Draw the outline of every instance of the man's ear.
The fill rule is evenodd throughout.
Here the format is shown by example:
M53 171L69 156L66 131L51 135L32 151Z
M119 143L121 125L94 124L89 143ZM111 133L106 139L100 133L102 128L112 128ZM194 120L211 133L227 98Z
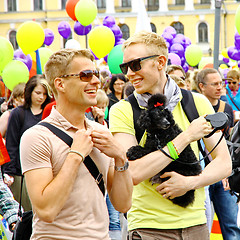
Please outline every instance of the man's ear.
M158 69L161 70L164 68L165 68L165 67L167 60L165 56L161 55L157 58L158 64Z
M60 92L64 92L65 91L65 87L64 80L61 78L56 78L54 81L54 83L56 90Z
M200 82L198 86L202 94L203 90L204 84Z

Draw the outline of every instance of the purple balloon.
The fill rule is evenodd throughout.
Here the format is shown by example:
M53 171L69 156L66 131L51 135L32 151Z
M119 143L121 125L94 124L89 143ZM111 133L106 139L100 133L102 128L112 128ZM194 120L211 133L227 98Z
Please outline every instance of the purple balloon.
M238 60L236 61L240 60L240 53L236 47L234 46L230 46L232 47L229 47L227 51L229 58L233 59L234 60Z
M187 37L185 37L185 42L184 47L185 49L189 46L191 45L191 40Z
M234 44L237 49L240 50L240 42L238 42L235 40Z
M181 44L177 43L173 44L170 48L170 52L175 53L180 57L180 58L184 56L184 48Z
M65 21L63 21L59 23L58 27L58 31L61 36L66 39L70 36L71 32L71 28L69 23Z
M182 44L180 45L185 46L185 36L182 34L177 34L175 38L173 39L172 44L177 43Z
M225 79L226 77L227 79L227 74L229 71L229 69L227 68L225 69L223 69L222 73Z
M173 36L168 32L164 32L162 35L162 36L165 40L165 41L170 43L168 44L171 44L173 39Z
M169 59L172 66L172 64L177 65L181 65L181 60L179 56L177 54L173 53L169 53L168 55L168 59Z
M237 62L238 66L239 68L240 66L240 61Z
M87 26L83 26L82 24L77 21L74 23L74 32L79 35L86 35L91 31L92 27L92 26L91 24Z
M235 42L239 44L240 44L240 36L238 32L236 32L234 36Z
M107 64L108 60L108 53L104 58L104 59Z
M185 56L181 57L181 66L183 66L186 62Z
M182 67L186 73L189 69L189 65L185 62L185 63Z
M112 16L106 16L103 20L103 25L109 27L110 28L115 25L115 18Z
M114 46L122 44L125 42L125 39L121 38L120 40L116 41Z
M95 60L99 60L99 58L95 55L91 49L90 50L93 55L95 59Z
M110 28L116 37L117 34L117 36L122 34L120 27L118 25L114 25Z
M54 39L54 34L52 30L47 28L48 29L44 29L45 37L44 44L48 46L51 45Z
M167 32L171 34L173 37L174 39L177 33L175 29L176 28L171 27L173 26L169 26L165 28L163 32Z
M32 64L32 58L30 54L26 55L23 53L21 49L18 49L14 51L14 59L17 60L18 60L22 62L27 66L29 71L31 70Z
M229 58L223 58L223 60L225 63L229 63L230 59L229 61Z

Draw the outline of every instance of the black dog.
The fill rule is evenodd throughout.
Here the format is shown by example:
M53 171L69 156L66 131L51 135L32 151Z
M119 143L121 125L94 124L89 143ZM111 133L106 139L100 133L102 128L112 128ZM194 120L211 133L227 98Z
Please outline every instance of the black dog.
M166 97L161 94L155 94L150 98L148 102L148 106L147 110L143 111L140 116L137 123L139 124L140 128L146 129L147 133L147 139L144 148L138 145L130 148L127 153L128 160L135 160L140 158L167 145L167 143L174 139L178 135L182 132L182 131L175 122L173 118L172 114L169 110L165 108L166 102ZM169 172L174 171L182 175L187 176L192 176L201 174L202 169L193 151L189 145L180 153L179 158L171 163L159 173L151 178L150 181L153 183L151 184L160 183L167 180L167 178L161 179L160 176L165 172ZM178 205L182 207L186 207L194 202L194 190L191 190L181 196L169 200Z

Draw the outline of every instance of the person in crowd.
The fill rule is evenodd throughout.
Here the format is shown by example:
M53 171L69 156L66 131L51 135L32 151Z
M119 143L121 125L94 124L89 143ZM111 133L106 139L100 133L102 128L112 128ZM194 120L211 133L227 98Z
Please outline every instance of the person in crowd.
M179 65L168 65L166 71L166 73L170 75L170 74L173 75L179 76L184 82L186 78L186 74L183 68Z
M206 224L206 220L204 204L205 194L203 186L215 183L231 174L231 160L225 140L222 140L212 153L213 161L197 176L184 176L174 172L165 173L160 177L169 179L160 184L152 185L148 179L155 175L173 161L160 150L152 152L141 158L134 161L130 161L130 169L134 185L132 206L128 213L128 219L129 239L140 239L144 240L155 239L188 239L201 240L209 238L209 232ZM195 119L190 125L180 103L181 95L181 91L175 82L167 76L165 71L168 55L168 50L164 39L156 33L141 31L128 38L123 44L123 63L119 65L122 71L126 75L135 88L134 95L140 108L144 109L147 105L147 101L152 94L161 93L167 97L168 103L167 107L173 114L175 121L184 132L180 134L168 144L172 146L171 150L174 154L175 158L190 143L197 157L199 155L196 140L201 139L213 130L207 122L203 115L214 113L212 106L206 97L202 95L193 93L194 100L200 117ZM132 107L128 101L122 100L112 107L110 113L110 129L114 136L127 152L130 147L138 144L136 138L133 120ZM168 200L184 194L191 189L195 189L195 200L193 204L185 208L179 207ZM222 134L216 133L208 138L204 138L204 143L209 151L215 146ZM168 146L162 148L169 156L170 152ZM140 142L143 147L146 137L146 132Z
M112 75L109 88L111 91L110 95L109 93L108 95L109 101L108 109L109 111L111 107L120 100L123 99L124 93L124 89L125 85L128 80L123 74L116 74Z
M230 70L227 74L227 80L226 91L226 95L228 102L232 107L234 111L240 111L240 96L239 85L240 73L236 70Z
M13 193L14 197L18 202L20 201L21 185L22 174L20 162L19 147L21 137L24 132L29 128L36 124L40 121L42 116L42 112L45 106L50 102L51 96L51 92L50 88L48 84L42 75L36 75L31 77L26 84L24 92L24 104L12 110L9 119L6 135L6 147L11 160L11 161L7 163L2 166L4 181L11 189ZM29 200L24 181L22 193L22 205L25 211L31 210L31 204Z
M9 104L11 101L14 108L19 106L23 105L24 101L24 95L25 83L19 83L14 87L10 97L8 101ZM10 113L12 109L9 109L2 114L0 118L0 132L3 138L4 137L5 137L6 132L8 123L8 118L9 120Z
M209 190L210 198L212 202L220 224L223 239L229 240L240 239L240 229L237 225L237 215L238 211L237 198L235 195L231 195L228 186L228 182L227 178L222 180L209 186ZM233 110L231 106L220 99L222 88L223 82L219 72L215 69L209 68L200 71L197 75L197 80L199 88L202 94L208 98L214 108L215 112L225 112L229 117L229 121L228 130L225 134L225 136L228 140L229 134L229 129L233 127L234 123L233 116Z
M131 82L129 81L128 81L125 86L124 91L124 100L126 98L133 93L134 89L134 88Z
M176 75L170 74L169 77L171 77L176 83L179 87L183 89L187 89L186 83L185 80L184 80L180 77Z
M49 123L63 131L73 138L71 147L42 125L36 125L24 132L21 140L20 151L22 168L28 191L33 207L33 230L32 239L64 239L68 240L81 239L109 239L109 220L107 208L104 196L98 185L103 180L112 203L118 211L125 212L131 207L132 181L128 167L128 162L124 150L114 138L106 127L85 117L85 110L97 104L96 93L100 83L94 61L94 57L89 50L62 49L54 53L49 59L45 66L46 78L52 88L56 102L50 114L44 121ZM85 161L91 158L101 173L102 178L95 180L88 170Z

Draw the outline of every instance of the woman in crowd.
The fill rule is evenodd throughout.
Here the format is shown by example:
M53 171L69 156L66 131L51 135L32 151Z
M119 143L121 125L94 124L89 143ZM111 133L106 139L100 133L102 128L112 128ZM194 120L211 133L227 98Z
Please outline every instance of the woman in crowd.
M51 97L51 93L50 88L48 84L42 75L35 75L27 81L24 93L24 104L12 110L10 116L6 134L6 145L11 161L3 165L4 181L11 189L15 198L18 202L20 201L21 181L22 176L19 153L19 147L20 139L23 133L29 128L36 124L41 120L43 108L50 102ZM25 211L31 210L31 204L28 197L24 182L22 193L22 205Z

